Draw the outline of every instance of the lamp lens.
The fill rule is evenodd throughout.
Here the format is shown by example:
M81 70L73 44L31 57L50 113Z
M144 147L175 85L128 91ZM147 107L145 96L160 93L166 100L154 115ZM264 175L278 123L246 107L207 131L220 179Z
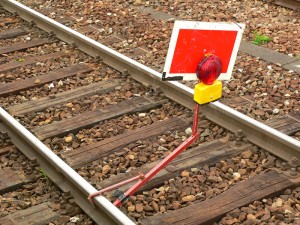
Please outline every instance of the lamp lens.
M200 62L198 65L196 73L199 80L208 85L213 84L216 79L218 78L221 73L222 69L222 63L220 59L220 58L214 55L208 55L210 56L205 56Z

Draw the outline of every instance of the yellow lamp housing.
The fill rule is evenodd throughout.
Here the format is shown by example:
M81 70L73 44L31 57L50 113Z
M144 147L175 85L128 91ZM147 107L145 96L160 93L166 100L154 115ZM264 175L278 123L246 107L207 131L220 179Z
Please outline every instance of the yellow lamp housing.
M213 84L208 85L201 82L196 85L195 84L194 95L194 101L201 105L204 104L220 99L222 95L222 84L219 80L215 80Z

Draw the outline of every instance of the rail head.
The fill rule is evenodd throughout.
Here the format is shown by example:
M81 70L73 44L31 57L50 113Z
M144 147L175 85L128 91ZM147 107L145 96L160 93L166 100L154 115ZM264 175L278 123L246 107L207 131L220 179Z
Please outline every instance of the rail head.
M103 196L99 196L94 199L95 206L92 205L87 198L91 194L96 192L97 190L84 179L75 171L53 152L17 121L2 108L0 108L0 132L7 132L13 144L29 158L35 158L49 178L55 183L64 191L70 191L76 202L97 224L110 225L120 224L133 225L135 224L124 214L107 199Z

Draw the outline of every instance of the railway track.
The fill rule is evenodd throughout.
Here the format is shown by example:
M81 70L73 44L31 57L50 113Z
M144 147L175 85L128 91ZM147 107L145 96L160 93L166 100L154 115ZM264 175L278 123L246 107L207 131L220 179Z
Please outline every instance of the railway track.
M96 209L89 202L86 196L100 189L149 170L187 138L190 133L191 119L191 112L182 106L192 109L193 103L192 99L193 91L189 88L176 82L160 83L160 74L88 38L12 1L3 1L4 9L17 12L25 20L32 21L50 34L38 30L32 23L28 24L13 16L4 13L0 22L9 28L0 33L0 37L3 44L0 49L1 54L5 56L0 66L1 80L0 89L1 103L7 111L19 120L22 126L1 108L1 129L3 133L3 141L7 140L6 132L13 144L33 162L37 162L48 177L66 193L70 193L78 205L98 224L133 224L126 216L102 196L95 198ZM299 162L299 143L296 139L299 135L300 124L298 112L269 119L264 125L238 112L219 102L215 102L200 109L203 114L199 127L202 134L198 141L163 170L136 195L132 196L120 209L134 221L142 224L173 223L205 224L215 222L226 213L255 201L280 193L299 184L297 169ZM236 108L253 104L253 99L244 98L226 99L223 102ZM13 159L16 150L10 150L8 146L3 152L4 158ZM20 216L13 213L1 219L15 223L11 218ZM21 185L7 184L6 190L11 190ZM9 164L1 174L6 174L13 169ZM114 200L112 193L105 193L107 199ZM286 160L291 167L285 172ZM57 209L55 220L61 216ZM29 133L23 126L30 130L36 137ZM55 196L56 200L66 198ZM165 98L174 100L183 106ZM16 181L23 185L25 181ZM119 190L126 190L127 185ZM25 182L33 183L32 179Z

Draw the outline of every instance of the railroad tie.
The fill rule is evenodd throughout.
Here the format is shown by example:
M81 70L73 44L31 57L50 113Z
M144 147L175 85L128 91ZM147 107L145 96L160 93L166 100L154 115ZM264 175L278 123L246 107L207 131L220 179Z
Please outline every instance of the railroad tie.
M70 101L77 99L83 98L97 94L105 94L109 92L113 91L116 86L120 83L116 81L101 81L99 82L93 83L86 86L79 87L75 89L73 89L60 93L55 94L53 99L53 96L48 96L40 98L35 100L31 100L20 104L9 107L9 111L12 115L17 116L23 115L34 112L38 112L44 110L48 108L54 107L57 105L61 105L65 104Z
M47 60L54 59L67 56L68 54L64 52L54 52L56 53L52 53L44 55L32 56L23 58L16 61L3 64L0 65L0 73L8 72L13 70L24 66L36 64L38 62L42 62Z
M23 185L31 181L32 181L32 179L24 174L21 174L14 171L14 170L10 168L6 168L2 170L1 168L0 173L1 180L0 185L0 194L18 189L19 188Z
M28 34L29 31L21 27L19 27L9 30L0 32L0 40L3 39L7 39L16 37L20 35Z
M24 210L18 211L11 214L2 218L0 218L0 224L7 225L24 225L33 224L32 221L35 221L34 225L38 225L47 224L54 221L60 217L60 214L54 208L53 204L48 202L33 206Z
M56 42L56 41L45 39L39 39L35 40L29 41L25 43L19 43L8 46L2 47L0 49L0 54L6 54L11 53L17 51L25 50L26 49L40 46L46 44L48 44Z
M33 129L38 138L43 140L47 138L58 136L62 136L72 132L76 132L81 129L92 127L94 125L106 120L116 118L123 115L128 114L150 110L164 104L167 100L154 101L148 98L142 97L138 97L130 99L121 102L115 105L109 105L103 108L93 111L85 112L79 115L64 120L40 127Z
M284 191L285 189L293 187L300 184L299 178L297 179L293 179L283 174L279 174L274 171L268 171L268 172L260 174L237 184L221 194L213 198L179 209L175 211L171 211L165 214L158 214L146 219L142 219L142 225L151 225L170 224L174 225L189 224L194 224L203 225L212 224L215 222L227 213L234 209L250 204L255 201L274 196Z
M143 140L148 139L152 137L156 137L168 131L179 130L188 127L188 121L183 118L176 118L178 117L166 120L157 122L147 126L133 130L126 131L124 134L118 135L90 145L81 147L61 154L68 164L75 168L85 165L99 159L112 153L131 143L133 143L139 140Z
M80 73L84 73L91 72L93 69L89 66L87 64L81 63L64 68L49 72L49 73L35 77L19 80L9 83L1 84L0 87L0 96L6 96L13 93L17 93L24 90L35 87L38 87L52 81L61 79L75 75Z

